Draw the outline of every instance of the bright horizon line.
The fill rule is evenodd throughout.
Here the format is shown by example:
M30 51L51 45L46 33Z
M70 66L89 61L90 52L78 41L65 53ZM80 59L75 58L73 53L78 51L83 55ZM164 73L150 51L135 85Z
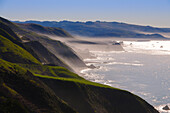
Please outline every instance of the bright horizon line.
M132 25L147 26L158 28L170 28L170 27L164 26L165 27L161 26L152 25L150 24L151 25L147 24L143 24L137 23L133 22L135 23L131 22L124 22L126 21L122 22L124 21L112 20L76 20L62 19L54 20L56 19L52 20L51 19L47 20L44 19L44 20L39 19L41 20L37 19L28 19L24 20L20 19L8 19L11 21L18 21L22 22L31 21L36 21L45 22L43 21L56 22L66 21L75 22L84 22L84 23L89 21L94 22L98 21L103 22L115 22L128 24Z
M76 21L84 22L87 21L94 21L98 20L102 21L111 22L115 21L116 22L132 24L146 26L151 26L165 28L170 28L170 21L169 23L170 17L169 13L170 9L170 0L0 0L0 12L1 16L8 17L8 19L14 20L25 21L29 20L46 21L61 21L66 20L75 22Z

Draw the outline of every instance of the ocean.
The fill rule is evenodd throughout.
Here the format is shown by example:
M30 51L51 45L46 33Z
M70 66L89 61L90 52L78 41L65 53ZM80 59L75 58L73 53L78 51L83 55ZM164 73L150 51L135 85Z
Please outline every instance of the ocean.
M90 59L84 59L88 66L92 64L97 68L93 69L85 69L81 71L83 77L91 81L100 83L112 86L118 88L122 89L127 90L141 97L146 100L146 101L152 105L162 113L170 113L170 109L168 112L162 109L167 104L170 108L170 41L123 41L123 45L122 45L125 50L126 51L108 51L110 52L102 51L89 51L94 54L96 58Z

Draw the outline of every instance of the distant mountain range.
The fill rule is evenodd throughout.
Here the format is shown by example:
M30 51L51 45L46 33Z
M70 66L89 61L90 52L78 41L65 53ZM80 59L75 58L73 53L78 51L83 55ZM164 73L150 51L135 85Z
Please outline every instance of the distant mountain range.
M50 35L54 35L62 37L68 37L72 38L74 36L72 36L67 32L63 29L54 27L44 27L40 25L36 24L16 24L23 29L34 32L45 34Z
M58 22L54 21L27 21L23 22L17 21L13 21L16 23L32 23L37 24L48 27L58 27L64 29L70 33L70 34L75 35L85 36L92 37L111 37L130 38L157 38L162 39L166 38L158 33L170 33L170 28L159 28L148 26L144 26L128 24L124 23L114 22L102 22L98 21L94 22L89 21L85 22L80 22L62 21Z

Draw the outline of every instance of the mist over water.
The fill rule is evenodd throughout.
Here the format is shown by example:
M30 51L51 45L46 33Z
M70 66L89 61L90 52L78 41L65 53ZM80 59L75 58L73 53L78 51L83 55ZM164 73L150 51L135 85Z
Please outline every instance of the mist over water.
M110 52L102 51L91 51L94 55L95 53L96 58L92 59L85 59L84 61L89 65L93 64L94 65L99 68L93 69L88 69L80 71L85 75L82 76L89 80L100 83L109 85L118 88L124 89L129 91L137 95L138 95L157 108L161 113L170 113L170 111L165 111L161 109L166 105L170 105L170 41L124 41L123 43L123 47L126 51L119 51L115 52L115 51Z
M80 37L76 37L72 39L70 37L69 39L65 38L64 39L59 37L49 36L50 38L62 41L68 45L78 53L86 63L89 67L92 63L96 68L94 69L89 68L81 70L81 76L88 80L112 86L118 88L122 89L127 90L143 98L152 105L158 110L162 113L170 113L170 111L161 110L166 105L170 106L170 41L151 40L142 39L138 40L130 39L110 38L98 38ZM114 39L120 42L124 41L122 45L123 49L119 46L112 45ZM89 56L93 55L93 57Z

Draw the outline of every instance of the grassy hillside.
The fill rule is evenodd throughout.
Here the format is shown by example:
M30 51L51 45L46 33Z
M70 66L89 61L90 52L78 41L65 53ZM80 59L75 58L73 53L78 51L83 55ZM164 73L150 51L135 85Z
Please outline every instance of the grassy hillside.
M82 68L86 67L85 63L82 60L72 49L65 44L59 41L53 40L48 38L48 37L40 35L34 32L29 31L21 29L21 28L13 23L5 19L1 18L0 17L0 21L1 21L7 25L20 36L22 40L27 42L32 41L38 41L44 46L53 54L58 58L61 59L72 68L77 68L81 67ZM27 27L26 25L25 27ZM52 27L51 29L53 29ZM34 56L35 58L35 55Z
M13 31L16 32L14 33L18 35L16 36L19 36L21 40L26 41L34 40L45 39L49 37L42 36L37 34L33 32L28 31L21 28L15 24L6 19L5 19L1 17L0 18L0 22L7 26ZM8 30L7 32L9 32Z
M63 67L57 66L40 65L38 65L40 64L17 64L20 66L28 70L37 75L41 75L53 77L59 77L70 78L83 79L83 78L74 73Z
M0 78L1 82L0 87L1 88L0 93L0 99L2 99L0 107L3 109L0 109L1 113L7 113L5 112L14 113L25 113L29 112L40 113L44 112L57 113L57 112L62 113L62 112L66 113L68 112L72 113L76 112L65 103L65 102L55 95L55 93L42 82L30 72L19 66L15 64L10 63L0 59L0 71L1 73Z
M9 99L13 99L19 103L18 108L30 112L30 110L38 112L61 112L62 110L66 113L68 112L70 113L76 111L82 113L95 113L93 112L102 113L104 112L109 113L120 113L118 112L125 113L158 113L154 108L142 99L126 91L121 90L113 88L109 86L102 85L97 83L90 82L86 80L82 79L62 77L54 77L46 75L34 74L27 70L15 64L10 63L0 59L0 72L2 73L0 77L1 83L5 85L1 86L4 87L10 92L10 96L5 97ZM65 71L61 68L57 68L56 72ZM68 72L65 74L67 75L70 73ZM66 102L68 104L63 104ZM5 103L2 104L5 106ZM33 92L35 93L28 93ZM17 94L17 99L16 97ZM12 104L14 103L9 103Z
M59 97L65 101L72 107L76 110L81 113L95 113L93 112L102 113L158 113L154 108L142 99L126 91L121 90L98 84L86 81L78 80L63 79L53 78L49 78L45 76L40 76L41 80L49 86ZM60 91L60 92L57 91L61 90Z
M52 65L45 65L41 64L38 60L27 51L19 45L8 39L11 35L7 32L5 36L1 31L0 38L0 113L74 113L78 112L83 113L158 113L152 106L145 101L139 97L129 92L104 85L88 81L76 74L63 67ZM41 42L46 41L47 40L48 44L52 44L52 48L56 44L58 48L61 47L67 50L63 53L62 54L63 49L55 49L55 52L65 55L69 55L70 59L75 55L69 52L65 52L69 50L68 47L57 41L53 41L48 39L42 39L39 37ZM44 50L38 52L34 52L43 55L42 57L47 58L44 53L40 53ZM36 47L34 44L33 49L33 51ZM27 35L29 34L27 31ZM29 35L32 36L32 34Z
M22 40L15 34L11 28L6 25L5 24L5 23L0 22L0 35L1 35L5 37L14 43L20 46L25 49L26 49L28 48L23 45L25 44L22 44Z
M30 63L28 64L33 63L41 63L36 59L28 52L19 46L15 44L6 38L0 35L0 58L5 59L3 60L9 61L15 63Z
M30 48L24 44L23 44L21 39L15 34L11 28L4 23L0 22L0 36L1 34L4 38L5 37L15 44L19 46L27 51L33 55L36 59L40 61L40 60L36 53L34 53L34 51Z
M7 36L8 37L10 36L5 35L7 34L2 32L8 31L7 33L11 36L15 38L12 39L11 37L11 41L14 40L20 41L21 43L21 39L11 30L12 29L3 23L1 21L0 24L1 31L0 32L2 36L2 34ZM2 31L2 30L3 30L4 31Z
M18 45L29 52L30 53L38 60L42 63L48 64L52 64L62 66L67 68L68 69L74 71L68 65L63 62L63 60L59 59L61 57L56 56L53 54L40 43L38 43L41 42L45 42L43 43L45 46L48 41L54 41L47 37L39 35L33 32L27 31L24 30L18 27L18 26L7 20L2 18L0 18L0 22L1 22L3 26L7 26L6 27L11 30L6 31L3 29L4 27L0 26L0 34L4 36L10 40L14 43ZM8 33L8 32L12 32L13 34L17 33L24 42L26 41L27 43L24 44L15 39L14 37L9 34ZM31 41L40 41L38 42L30 42ZM14 29L15 33L13 32ZM12 27L12 31L11 29ZM56 46L57 48L57 45Z

